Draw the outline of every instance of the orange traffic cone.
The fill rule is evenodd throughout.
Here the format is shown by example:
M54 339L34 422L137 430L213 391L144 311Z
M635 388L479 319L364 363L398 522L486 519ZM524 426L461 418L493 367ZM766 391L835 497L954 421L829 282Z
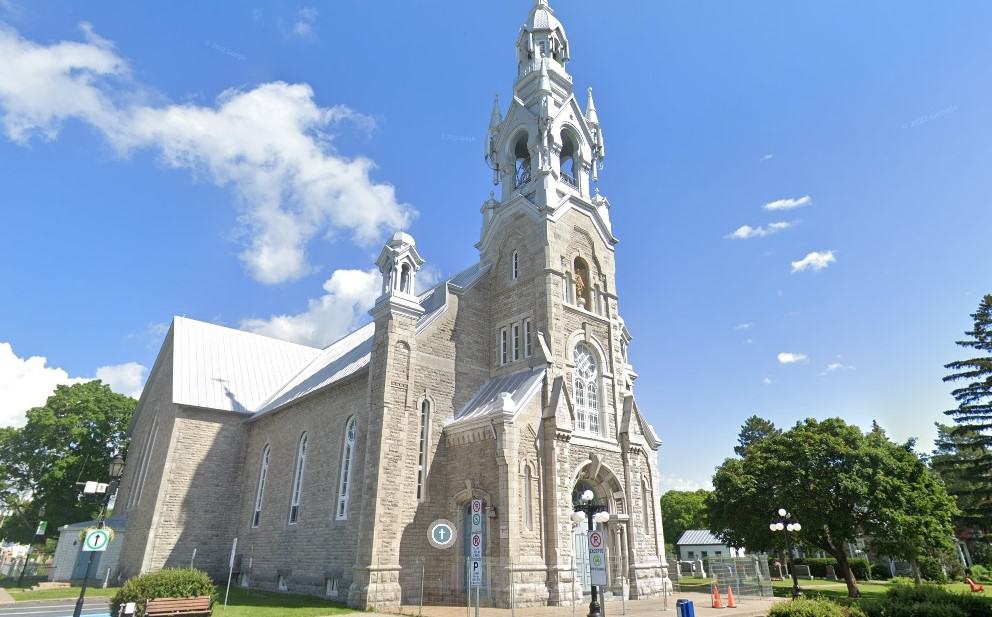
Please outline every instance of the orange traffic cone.
M714 585L713 590L712 608L724 608L722 604L719 588L717 585Z
M728 584L727 597L727 608L736 608L736 606L732 586Z

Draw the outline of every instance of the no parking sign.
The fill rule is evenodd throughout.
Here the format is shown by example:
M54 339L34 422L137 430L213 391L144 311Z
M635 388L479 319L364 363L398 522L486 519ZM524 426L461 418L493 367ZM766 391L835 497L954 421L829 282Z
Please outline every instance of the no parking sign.
M594 585L608 585L607 576L606 551L604 537L603 533L599 531L590 531L588 534L588 548L590 567L590 583Z

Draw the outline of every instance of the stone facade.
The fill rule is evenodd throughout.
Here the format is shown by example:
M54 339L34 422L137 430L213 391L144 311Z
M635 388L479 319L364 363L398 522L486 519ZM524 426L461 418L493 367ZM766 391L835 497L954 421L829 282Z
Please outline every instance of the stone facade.
M464 588L468 547L462 540L446 551L431 547L426 532L432 520L450 519L464 539L470 501L481 498L486 511L483 554L492 567L487 592L493 605L507 605L510 576L517 606L568 603L587 586L583 557L585 525L572 522L577 496L588 490L610 519L604 524L610 559L610 592L638 599L663 593L663 563L656 454L661 442L639 413L632 389L637 375L626 359L630 335L619 313L609 201L592 189L606 150L591 91L584 111L577 103L565 65L571 50L563 28L544 0L537 0L517 41L518 71L513 100L505 112L495 103L489 128L487 158L501 193L484 202L478 264L424 293L415 293L415 277L424 262L412 237L397 232L376 261L383 275L383 291L371 313L374 323L324 350L288 350L304 358L286 368L290 381L251 406L241 403L229 410L181 401L177 392L215 379L234 401L257 385L257 373L242 367L240 379L175 370L191 342L169 333L131 426L132 445L119 499L129 522L120 565L123 577L167 566L194 564L222 580L235 537L237 583L265 589L331 595L360 608L395 606L419 591L422 573L448 587Z

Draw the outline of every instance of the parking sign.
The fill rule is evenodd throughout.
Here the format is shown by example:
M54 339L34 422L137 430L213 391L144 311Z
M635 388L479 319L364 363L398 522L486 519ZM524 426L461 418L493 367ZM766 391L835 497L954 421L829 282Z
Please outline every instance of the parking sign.
M602 531L590 531L588 534L588 550L590 566L590 583L594 585L608 585L605 541Z

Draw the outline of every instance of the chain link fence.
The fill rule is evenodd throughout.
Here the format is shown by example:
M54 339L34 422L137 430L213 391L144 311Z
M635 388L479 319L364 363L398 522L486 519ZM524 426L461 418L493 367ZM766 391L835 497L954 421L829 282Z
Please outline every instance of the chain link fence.
M420 558L400 569L381 564L372 575L373 589L370 593L370 602L377 612L423 617L583 617L588 614L591 600L591 587L572 558L565 567L550 573L544 562L522 562L490 557L475 559L454 556L450 558ZM598 588L597 596L604 616L641 615L674 609L674 599L670 594L642 600L629 600L630 584L625 578L611 575L609 584ZM549 590L549 580L558 581Z

